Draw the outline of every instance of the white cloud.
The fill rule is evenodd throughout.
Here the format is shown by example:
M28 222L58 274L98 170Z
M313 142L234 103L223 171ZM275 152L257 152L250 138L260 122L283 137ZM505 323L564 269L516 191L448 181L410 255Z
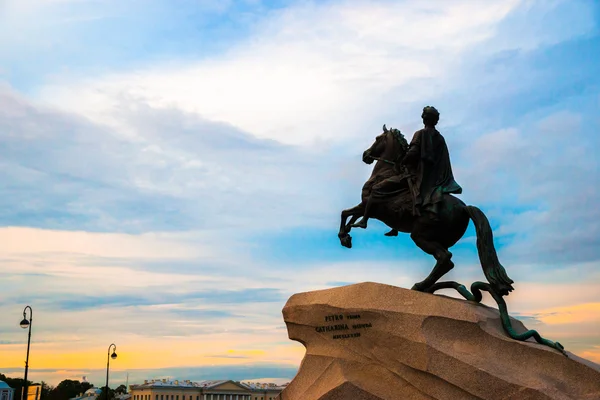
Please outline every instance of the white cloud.
M539 19L557 5L546 2L536 2L536 13L527 14L527 23L516 21L521 30L519 37L506 32L498 33L499 26L509 14L524 5L518 0L482 2L462 1L416 2L345 2L307 3L272 12L256 28L253 34L223 54L202 60L173 63L75 80L71 76L40 88L38 97L58 106L74 110L96 120L132 132L127 122L115 117L115 111L123 106L122 99L134 99L159 108L174 107L201 115L209 120L224 121L262 138L270 138L284 143L297 144L318 143L323 140L343 140L365 132L365 127L392 114L409 115L404 105L442 94L453 87L452 76L462 67L462 61L476 45L481 59L503 49L521 49L526 37L529 49L544 44L547 38L538 36L536 31L527 29L532 19ZM418 89L411 86L416 81L423 83ZM564 37L575 34L569 30Z
M597 136L587 134L590 126L581 122L587 117L571 112L559 111L538 121L486 134L476 139L468 149L470 156L460 173L469 185L469 202L494 204L501 214L495 215L502 223L495 235L515 235L507 251L513 257L524 257L545 263L561 263L567 260L582 262L598 259L598 238L600 233L598 224L593 222L600 218L596 205L600 200L599 194L592 183L598 180L599 165L594 153L599 143ZM506 211L506 204L511 204L520 211Z
M5 198L5 220L16 214L37 215L37 225L66 228L133 231L232 228L260 228L333 225L341 208L353 205L347 200L352 194L358 200L359 186L370 170L359 162L361 142L343 149L326 141L343 141L360 132L364 139L367 125L377 127L363 142L366 147L379 128L370 122L405 106L399 113L414 112L429 94L458 86L461 82L441 83L463 65L460 58L472 55L473 49L483 50L475 65L497 50L520 47L523 42L500 26L518 14L538 18L563 3L539 3L538 16L518 1L418 3L409 1L401 3L306 3L269 14L249 38L222 55L192 63L152 67L71 82L64 80L42 88L39 97L57 107L70 109L63 113L33 104L13 93L2 93L2 129L8 145L2 170L18 198ZM552 164L560 129L574 132L581 123L580 115L560 113L541 123L539 130L545 134L535 137L544 146L532 148L532 143L520 128L510 127L480 138L469 151L476 156L473 169L458 162L457 177L466 189L464 198L474 204L515 201L514 181L519 188L519 201L529 201L552 194L568 175L541 176L533 167L520 170L518 179L498 171L499 167L535 158L537 163ZM585 160L586 149L568 142L561 163ZM306 143L323 138L314 149L298 149L252 138L252 134L288 143ZM518 24L521 34L541 46L551 39L526 30L527 24ZM524 214L518 223L510 218L499 232L512 233L522 230ZM69 226L51 218L58 213L65 213ZM75 110L107 127L73 116ZM578 176L589 167L570 164ZM536 226L545 221L544 213L535 213ZM412 117L401 128L418 126ZM565 29L563 39L575 33ZM425 85L416 89L414 79ZM351 161L349 151L358 154ZM420 23L425 16L431 23Z
M131 104L132 109L122 110L116 115L144 135L136 138L120 138L118 133L70 114L35 105L9 91L0 90L0 125L5 143L2 173L5 181L14 193L13 197L4 197L4 217L8 224L23 224L12 217L21 213L37 216L35 226L132 232L191 229L216 229L234 226L248 226L248 222L262 220L256 227L261 230L273 226L322 223L318 218L326 209L333 210L337 197L324 198L321 194L330 182L316 179L338 161L340 156L324 157L322 152L307 152L256 139L225 124L216 124L177 110L152 109L145 105ZM70 215L63 226L55 220L57 213Z
M490 55L506 49L529 50L570 37L580 31L553 29L554 35L539 35L536 26L556 3L507 1L408 2L350 2L308 3L268 14L250 37L223 54L208 59L154 66L79 79L64 77L40 89L38 99L54 106L48 108L0 87L1 171L7 194L0 199L1 218L8 225L47 226L55 229L0 228L1 271L9 276L0 311L5 316L25 300L35 300L44 311L38 321L49 333L46 340L77 340L82 348L117 331L132 345L142 336L172 337L189 335L199 342L231 330L252 332L253 347L286 340L284 331L269 332L281 324L280 313L285 297L295 292L319 289L342 282L376 281L407 287L428 274L433 262L300 262L284 266L254 258L255 231L327 226L334 237L339 211L358 200L361 180L370 172L360 161L360 153L385 122L409 132L418 126L419 107L445 93L457 104L466 94L500 85L489 73L484 86L471 85L454 97L452 90L466 83L459 72L471 56L482 66ZM469 203L496 206L494 217L503 222L496 236L520 234L527 237L508 250L536 260L582 257L597 260L597 195L590 187L598 168L588 157L597 146L574 140L588 121L584 114L559 112L533 125L514 124L479 137L473 146L461 149L476 156L458 164L456 171ZM592 301L598 276L587 275L591 283L549 286L524 283L540 268L519 263L506 267L520 287L509 299L516 311ZM479 265L459 263L448 277L467 282L467 276L482 279ZM540 209L508 213L505 204L535 204L541 198L548 200ZM594 262L551 275L556 281L597 267ZM516 15L529 16L512 35L502 24ZM236 296L263 296L264 302L240 301ZM138 234L88 233L83 230L157 233ZM362 139L346 147L338 144L361 134ZM227 336L241 344L248 337ZM215 305L224 295L232 303ZM311 149L288 144L317 144ZM86 309L68 312L62 309L77 306ZM216 310L224 316L203 316ZM588 24L572 24L585 31ZM227 322L220 326L213 322L221 318ZM558 294L548 302L548 291Z

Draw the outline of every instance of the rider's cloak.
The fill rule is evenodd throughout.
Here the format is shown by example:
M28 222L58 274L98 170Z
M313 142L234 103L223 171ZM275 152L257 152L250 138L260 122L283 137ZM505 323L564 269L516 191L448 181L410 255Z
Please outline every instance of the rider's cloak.
M455 181L452 170L448 149L444 137L434 128L427 127L418 131L414 134L405 160L408 165L412 164L416 175L416 184L419 189L420 198L416 201L423 206L431 204L435 204L441 201L443 194L451 193L456 194L462 193L462 189L459 184Z

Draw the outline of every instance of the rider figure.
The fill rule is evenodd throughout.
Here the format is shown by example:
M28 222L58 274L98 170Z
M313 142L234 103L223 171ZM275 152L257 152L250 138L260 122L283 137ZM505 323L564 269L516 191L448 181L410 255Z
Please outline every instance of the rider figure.
M415 175L415 183L417 194L414 199L417 210L427 212L431 221L436 223L439 219L439 207L443 194L462 194L462 189L454 179L452 171L448 149L443 137L435 127L439 120L439 113L434 107L428 106L423 109L422 117L424 128L414 134L405 157L400 161L400 165L406 165ZM370 211L373 200L371 195L368 199L363 218L352 227L367 228L367 222L370 216ZM387 236L395 236L393 229Z
M444 194L462 194L462 188L454 179L448 149L444 138L435 127L439 120L439 113L434 107L428 106L423 109L422 117L424 128L414 134L408 151L402 162L414 170L416 174L416 183L419 193L416 203L421 210L429 213L430 218L434 221L439 220L439 205Z

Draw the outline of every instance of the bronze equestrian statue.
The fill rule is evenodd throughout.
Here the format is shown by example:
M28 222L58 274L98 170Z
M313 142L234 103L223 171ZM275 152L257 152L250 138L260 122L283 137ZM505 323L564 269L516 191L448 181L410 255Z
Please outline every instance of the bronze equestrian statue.
M427 292L439 279L453 268L452 253L448 250L462 238L471 219L475 223L477 234L477 246L484 273L493 290L500 296L508 295L513 289L511 280L498 259L493 243L492 230L484 213L476 207L467 205L453 195L461 193L462 189L454 180L448 151L444 138L435 127L439 119L439 113L434 107L425 107L422 115L424 128L416 132L409 146L406 140L399 130L383 128L383 133L378 136L372 146L363 153L363 162L370 164L377 160L371 176L363 187L361 204L342 212L340 228L338 236L343 246L351 248L352 244L349 233L352 227L366 228L368 218L376 218L392 228L388 236L395 235L399 232L409 233L417 246L437 260L435 266L427 278L415 284L412 289ZM365 216L357 225L356 219Z
M370 209L375 199L375 194L399 188L405 179L417 187L417 191L413 193L414 214L419 216L421 207L428 212L430 220L438 220L439 206L443 194L462 194L462 189L454 179L451 166L448 148L443 137L435 127L439 120L439 112L434 107L428 106L423 109L422 117L424 128L416 132L406 153L397 163L397 173L373 186L374 191L367 201L363 218L358 223L351 225L354 227L367 228L367 222L370 215ZM403 166L409 167L403 170Z
M467 300L478 302L482 300L482 290L489 292L497 303L504 329L513 339L523 341L533 337L537 342L554 348L565 355L564 348L560 343L543 338L533 329L520 334L513 329L503 296L508 295L513 289L513 280L509 278L504 268L499 262L493 242L493 235L488 219L479 208L467 205L452 194L461 194L462 189L454 180L447 146L443 137L435 127L439 119L439 112L433 107L424 107L422 116L424 128L415 133L410 145L398 129L387 129L384 124L382 134L378 135L372 146L363 153L363 161L368 164L377 161L369 178L362 188L362 202L353 208L342 211L338 236L342 245L348 248L352 247L350 232L353 227L367 228L368 218L376 218L392 228L386 235L395 236L400 232L409 233L417 246L436 259L436 264L428 277L412 286L413 290L432 293L440 289L454 288ZM475 224L479 259L488 283L474 282L469 290L463 285L455 281L439 282L437 281L454 267L449 249L463 237L470 220Z

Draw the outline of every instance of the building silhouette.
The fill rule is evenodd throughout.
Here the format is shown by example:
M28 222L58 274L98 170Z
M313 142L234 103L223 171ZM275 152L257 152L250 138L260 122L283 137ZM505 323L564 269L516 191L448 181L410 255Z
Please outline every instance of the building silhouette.
M250 383L243 383L231 380L208 380L198 382L161 379L162 380L145 380L143 384L130 385L129 389L131 396L131 400L274 400L285 387L272 384Z

